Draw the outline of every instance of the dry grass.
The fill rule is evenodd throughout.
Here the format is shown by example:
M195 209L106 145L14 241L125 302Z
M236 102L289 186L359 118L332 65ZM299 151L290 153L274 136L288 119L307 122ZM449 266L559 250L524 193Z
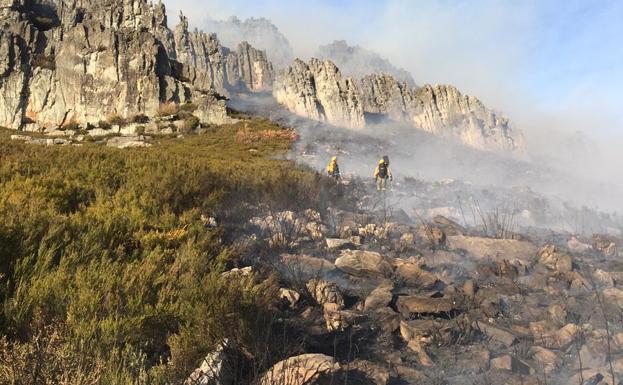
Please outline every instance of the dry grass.
M161 103L157 111L157 115L161 117L166 116L170 116L175 115L179 113L181 109L179 105L177 103L171 102Z

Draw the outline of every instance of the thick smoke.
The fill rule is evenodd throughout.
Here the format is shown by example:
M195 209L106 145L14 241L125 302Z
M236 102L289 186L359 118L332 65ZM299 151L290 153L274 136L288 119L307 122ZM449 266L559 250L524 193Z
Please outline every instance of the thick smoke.
M513 191L526 188L560 202L570 201L593 210L622 211L623 181L620 176L623 118L616 111L614 94L606 92L610 85L585 76L576 80L567 76L564 81L548 72L552 68L569 71L564 65L544 65L536 55L552 48L555 44L550 31L542 27L542 18L554 11L550 6L531 3L468 2L451 5L437 2L406 3L391 0L346 10L332 4L262 1L254 5L213 0L200 9L192 0L170 0L174 8L182 8L192 15L191 22L200 28L203 15L196 10L206 9L212 19L225 19L228 15L268 17L289 40L295 56L305 59L317 53L319 47L331 41L343 39L389 58L393 66L408 69L420 83L446 83L456 85L461 91L477 97L489 106L509 117L515 128L524 131L527 142L526 157L520 160L474 151L416 132L411 128L390 122L355 133L294 118L282 111L278 113L272 110L270 97L263 100L261 115L270 115L294 126L303 133L302 147L316 153L300 157L320 169L332 153L337 153L345 170L368 178L378 156L387 153L392 155L394 169L403 176L439 181L450 178L484 188L491 187ZM546 23L547 28L559 27L565 19L569 22L577 5L571 4L556 10L556 23ZM252 44L270 51L271 37L259 36ZM565 89L570 88L564 98L545 98L543 94L562 93ZM243 38L233 33L232 41ZM362 14L366 9L375 16ZM561 86L562 81L575 84Z
M362 78L363 76L375 73L389 74L393 76L400 82L405 82L411 87L415 86L415 82L412 76L408 71L396 67L387 60L383 58L379 55L360 46L349 46L345 40L338 40L330 44L324 45L319 48L315 55L318 59L328 59L335 63L343 75L356 78Z
M518 156L491 153L468 148L447 138L441 138L416 130L410 125L387 121L356 130L339 128L295 116L277 104L269 94L235 95L230 104L232 108L272 119L287 127L295 128L301 137L292 154L292 158L319 170L324 168L332 156L337 155L341 169L347 180L358 180L372 189L374 185L372 174L378 160L385 154L391 157L391 168L396 177L390 197L390 204L413 217L415 208L422 215L430 217L441 214L471 225L479 225L480 218L473 218L476 207L487 215L497 210L505 214L513 214L516 225L528 228L548 228L585 234L610 232L623 227L623 218L615 214L603 214L602 211L619 211L622 190L614 185L600 184Z

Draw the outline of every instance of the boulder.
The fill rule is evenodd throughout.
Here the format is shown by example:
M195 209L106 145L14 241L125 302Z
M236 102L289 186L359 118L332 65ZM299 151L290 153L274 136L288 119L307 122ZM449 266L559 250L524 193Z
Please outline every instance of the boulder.
M325 240L327 248L329 251L338 250L344 248L350 248L354 246L350 240L337 238L326 238Z
M602 291L602 294L605 300L609 303L611 303L618 307L619 309L623 310L623 290L613 287L608 287Z
M361 277L373 277L388 278L392 276L393 272L393 267L387 259L377 252L366 251L344 250L336 260L335 265L341 270L351 275Z
M140 136L132 136L124 137L118 136L120 137L114 137L109 139L106 144L109 147L114 147L122 149L129 148L145 147L149 147L152 145L146 142L144 137Z
M530 353L538 368L545 373L549 374L555 371L563 365L563 361L558 354L552 351L542 347L536 346L530 347Z
M441 215L438 215L433 218L433 223L442 228L442 229L446 235L450 236L465 235L466 233L466 229L454 221L445 217Z
M437 276L432 273L422 269L414 263L410 262L404 262L397 259L395 264L397 267L395 271L396 278L406 285L426 289L432 288L440 282Z
M352 310L342 310L340 305L333 303L325 303L323 306L323 314L326 325L328 331L344 330L348 327L352 326L363 320L362 315Z
M533 332L534 342L546 348L551 349L561 350L565 349L575 341L579 334L581 329L575 324L570 323L557 330L549 332Z
M314 384L317 379L322 376L337 372L341 366L331 357L321 354L302 354L302 355L291 357L285 360L279 362L269 369L258 381L258 385L272 385L276 384L283 385L309 385Z
M323 305L327 303L332 303L336 304L340 308L344 306L344 299L342 294L339 288L335 283L324 280L317 279L313 279L307 282L306 286L311 296L319 305Z
M461 310L461 306L452 298L448 298L444 297L440 298L427 297L423 296L412 295L410 296L399 296L397 302L397 309L403 316L403 317L408 319L418 315L433 315L435 314L447 316L451 315Z
M228 271L222 273L221 276L228 279L238 279L242 277L243 277L247 278L252 276L253 272L253 268L250 266L246 266L248 267L238 268L234 268Z
M366 297L364 304L364 311L375 311L384 308L388 306L392 300L393 296L392 291L395 287L391 281L384 281Z
M310 256L303 254L282 254L276 264L277 270L289 280L301 281L306 281L315 277L322 277L336 270L335 265L331 262L325 259Z
M400 321L400 333L408 348L415 352L417 355L421 365L426 366L432 366L433 362L426 350L426 347L432 343L433 339L432 334L433 332L428 324L423 324L411 321L412 322Z
M611 287L615 286L615 282L611 274L603 270L599 269L598 269L593 273L593 277L598 286L603 287Z
M572 258L569 256L558 251L554 245L547 245L539 250L538 255L538 261L549 269L555 271L562 272L566 272L571 271L573 267Z
M228 345L229 341L226 340L218 345L216 349L205 357L198 368L194 370L184 383L184 385L232 385L234 378L231 367L227 360L227 355L225 350Z
M300 299L300 294L297 292L291 289L284 288L280 288L279 291L279 298L287 303L289 307L295 307L298 303Z
M501 327L496 326L488 322L475 321L473 327L487 335L491 340L496 341L503 344L504 346L509 347L515 344L518 340L517 338L511 331Z
M535 255L538 250L536 246L530 242L508 239L499 239L463 236L448 236L448 248L455 250L464 250L470 255L479 259L490 259L498 262L505 259L511 261L517 259L521 261L529 261Z

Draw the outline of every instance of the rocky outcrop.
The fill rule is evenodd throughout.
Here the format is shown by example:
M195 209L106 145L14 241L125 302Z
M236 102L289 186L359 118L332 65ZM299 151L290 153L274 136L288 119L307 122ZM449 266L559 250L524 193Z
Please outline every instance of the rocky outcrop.
M215 92L184 76L189 70L174 59L175 38L168 27L163 4L153 5L144 0L60 1L54 3L15 2L2 9L4 23L0 37L0 51L7 54L2 56L0 83L0 125L21 129L26 125L36 125L30 129L63 127L72 124L95 124L111 114L127 117L143 114L152 116L156 114L161 103L169 102L182 103L192 100L202 112L206 123L222 123L227 121L225 103Z
M198 89L204 91L212 90L224 95L227 93L224 81L225 80L224 57L222 47L214 34L209 34L198 31L190 32L187 18L183 15L180 15L180 21L175 30L175 55L178 62L185 65L180 67L180 75L185 79L191 83Z
M273 86L273 94L277 101L287 107L290 111L310 119L326 122L330 124L352 128L361 128L365 126L363 108L357 84L353 79L342 77L340 71L332 62L313 59L307 64L297 58L291 67L278 73Z
M477 98L462 94L454 86L440 85L433 86L427 85L419 89L411 91L412 96L407 98L407 119L417 127L433 134L457 138L461 142L475 148L486 149L493 149L505 151L522 149L524 145L522 135L512 129L507 119L486 108Z
M75 125L96 125L108 116L128 118L139 115L155 116L163 103L192 103L197 107L194 113L201 122L219 124L231 121L227 116L225 99L230 88L257 90L271 86L273 70L264 53L243 42L235 52L222 47L215 35L197 31L189 32L187 19L182 15L174 33L168 28L165 8L162 3L154 5L145 0L81 0L48 2L12 1L1 2L2 26L0 34L0 125L16 129L25 128L32 131Z
M468 146L485 150L513 151L523 149L523 139L521 134L513 130L507 119L486 108L478 99L462 94L454 86L440 85L415 88L387 74L374 74L365 76L359 81L343 77L339 69L331 62L312 59L308 65L298 60L287 69L280 72L276 77L273 88L273 93L277 101L296 114L312 119L339 126L359 128L385 120L409 123L416 128L438 136L453 138Z
M228 85L235 89L262 90L269 89L272 85L274 73L272 65L268 60L264 51L257 50L245 41L239 44L236 51L226 51L226 72Z

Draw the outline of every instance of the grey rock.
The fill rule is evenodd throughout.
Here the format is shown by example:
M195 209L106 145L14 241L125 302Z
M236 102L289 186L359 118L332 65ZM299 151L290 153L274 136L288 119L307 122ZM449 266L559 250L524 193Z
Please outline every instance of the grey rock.
M325 122L330 124L352 128L361 128L365 126L364 113L357 84L352 78L343 78L337 67L330 61L321 62L317 59L313 59L307 64L297 58L292 66L277 73L273 87L273 96L290 111L313 120Z
M336 259L335 266L339 269L351 275L361 277L373 277L390 278L393 273L393 268L386 258L377 252L350 250L345 250L341 252L340 257Z
M310 119L350 128L362 128L374 122L366 120L366 115L380 117L390 120L409 123L416 128L437 136L447 137L472 147L485 150L506 151L519 151L523 149L524 141L522 134L512 128L508 120L487 108L476 98L462 94L455 87L447 85L426 85L420 88L415 88L387 74L374 74L366 75L359 81L343 76L337 66L329 60L322 61L312 58L308 64L297 59L290 67L277 73L273 87L273 94L277 101L293 113Z
M224 385L231 384L233 380L233 374L230 366L227 360L227 355L225 349L230 342L226 339L224 342L220 343L214 351L210 353L201 361L201 365L196 369L193 372L184 383L184 385Z

